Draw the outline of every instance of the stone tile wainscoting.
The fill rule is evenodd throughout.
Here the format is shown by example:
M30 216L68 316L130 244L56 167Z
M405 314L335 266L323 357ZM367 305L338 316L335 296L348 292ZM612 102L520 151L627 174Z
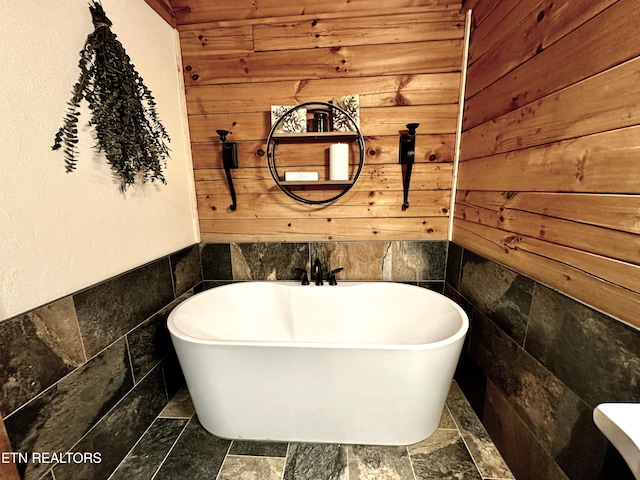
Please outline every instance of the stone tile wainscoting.
M300 279L299 267L309 270L316 257L322 261L324 269L345 267L336 277L341 280L383 280L415 283L448 294L467 309L472 325L455 378L518 479L631 479L627 466L592 423L592 409L604 401L640 401L640 332L549 289L513 271L446 241L382 241L378 242L239 243L208 243L196 245L24 314L0 323L0 410L15 452L101 452L101 462L76 464L32 463L19 465L24 479L107 479L183 382L166 330L166 318L171 308L192 292L233 281L253 280ZM172 437L188 424L159 421L157 438Z
M184 382L166 330L167 313L202 280L199 245L188 248L112 278L90 288L0 323L0 409L14 452L28 454L30 462L18 464L22 477L28 479L106 479ZM33 454L63 454L67 452L100 453L100 462L60 463L53 461L33 462Z
M412 282L443 292L448 242L443 241L411 242L393 242L251 243L221 243L196 245L112 278L92 287L0 323L0 381L2 385L0 407L14 452L37 453L100 452L100 463L29 462L18 466L25 479L54 478L58 480L107 478L183 382L182 376L166 330L166 318L171 309L192 291L232 281L301 278L296 268L310 269L311 261L320 258L325 268L345 267L338 280L383 280Z
M336 275L337 280L383 280L415 283L442 292L444 285L447 251L447 241L381 241L375 242L356 241L352 242L252 243L208 243L202 245L202 256L204 287L208 288L230 281L255 280L299 280L302 274L295 268L302 268L309 271L316 258L320 259L325 273L330 269L345 268Z
M537 479L554 480L633 479L626 464L593 423L592 410L601 402L640 402L640 332L492 261L451 243L449 249L445 293L460 303L469 313L472 327L455 377L518 480Z

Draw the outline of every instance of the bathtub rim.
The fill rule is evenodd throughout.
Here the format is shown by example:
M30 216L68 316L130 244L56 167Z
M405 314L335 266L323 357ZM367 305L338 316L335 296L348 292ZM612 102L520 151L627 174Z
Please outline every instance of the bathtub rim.
M467 314L463 308L444 294L411 283L388 281L342 281L336 286L325 286L321 288L348 288L354 286L369 284L391 284L411 288L417 288L425 291L429 295L434 295L458 312L462 323L455 333L444 339L433 342L422 344L375 343L342 343L259 340L230 340L208 339L191 336L184 333L176 326L174 313L182 306L193 300L200 295L217 289L245 283L278 284L294 288L319 288L313 285L301 285L300 281L282 280L245 280L243 281L235 281L200 292L183 301L172 310L167 319L167 326L171 336L182 341L204 345L243 347L285 348L340 349L362 350L421 351L442 348L455 343L466 336L469 330L470 324Z

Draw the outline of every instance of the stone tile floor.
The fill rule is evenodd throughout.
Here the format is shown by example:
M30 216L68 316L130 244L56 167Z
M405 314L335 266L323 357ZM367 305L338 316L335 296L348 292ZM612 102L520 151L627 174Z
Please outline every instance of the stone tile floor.
M438 430L424 441L406 447L299 443L276 443L224 440L209 433L199 424L186 389L181 390L166 407L112 475L109 480L131 479L142 480L179 480L183 479L238 480L423 480L431 479L482 480L505 480L514 478L458 386L453 382Z

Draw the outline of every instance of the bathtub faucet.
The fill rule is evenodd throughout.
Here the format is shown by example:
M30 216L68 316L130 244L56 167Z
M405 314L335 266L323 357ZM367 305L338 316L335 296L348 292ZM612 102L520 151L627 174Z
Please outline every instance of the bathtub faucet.
M332 270L330 270L328 278L329 280L329 285L333 285L333 286L337 285L337 280L335 274L345 269L342 267L340 267Z
M301 284L307 286L305 285L309 285L309 281L308 277L307 270L300 268L295 268L296 271L302 273L302 275Z
M321 286L324 284L323 279L323 271L321 263L319 259L316 259L313 266L312 273L312 277L315 281L315 285ZM330 285L337 285L336 274L345 269L342 267L334 269L329 269L327 275L327 279Z
M316 286L322 286L323 284L323 280L322 267L321 263L319 259L316 259L314 263L313 269L312 271Z

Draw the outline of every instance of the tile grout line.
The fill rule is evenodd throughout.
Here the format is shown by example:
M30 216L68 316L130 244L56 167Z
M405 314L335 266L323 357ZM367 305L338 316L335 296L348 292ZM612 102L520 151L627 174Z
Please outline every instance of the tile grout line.
M227 456L226 457L238 458L265 459L284 459L285 457L280 456L260 455L238 454L233 454L229 453L225 455Z
M174 271L173 265L171 259L172 254L168 254L167 257L168 264L170 277L171 279L171 283L173 295L174 300L178 298L177 291L177 277Z
M124 339L127 353L127 355L129 362L129 366L131 373L133 381L134 387L139 383L136 380L136 375L134 369L129 343L128 335L124 335ZM166 397L166 384L165 386L165 399ZM163 383L165 383L164 380L164 373L163 376ZM161 365L161 362L157 362L160 363Z
M515 480L515 477L509 466L503 456L501 452L497 447L493 439L480 419L476 414L463 391L462 391L458 384L458 389L464 400L464 406L478 423L479 426L487 436L490 443L506 468L511 475L506 477L500 476L499 477L485 476L480 466L482 460L481 452L479 452L480 458L476 459L472 453L468 443L459 425L459 423L453 415L451 415L464 443L475 466L482 480ZM465 435L470 438L478 438L473 432L469 431ZM446 403L446 405L449 410L449 406Z
M291 444L291 442L287 442L287 450L285 456L285 462L283 468L282 473L280 477L280 480L284 480L284 477L286 469L288 463L289 455Z
M349 456L350 445L345 445L346 451L346 480L350 480L350 454Z
M153 474L150 480L155 479L157 475L163 466L165 464L166 460L173 450L181 437L184 433L186 429L195 415L195 412L187 421L182 429L171 446L171 447L167 452Z
M229 456L229 453L234 442L235 441L231 440L228 447L222 462L216 475L215 480L219 480L225 464Z
M81 364L77 366L55 382L26 401L4 417L5 421L9 417L17 412L48 390L57 385L62 381L69 377L81 368L85 367L88 363L95 359L106 351L119 341L124 340L126 345L127 352L129 359L129 366L132 374L132 378L134 383L134 388L137 384L133 372L132 362L129 349L128 339L128 335L137 329L143 324L161 313L180 298L174 298L167 304L160 308L152 314L142 320L130 329L102 348L90 356L88 356L83 335L78 321L78 326L80 334L80 338L85 359ZM93 288L91 286L69 295L70 298L83 291ZM55 300L37 308L45 307L43 306L53 303L62 299ZM18 316L12 318L0 321L1 324L8 320L12 320ZM96 285L107 282L109 279L97 284ZM149 370L153 370L157 364ZM141 267L137 267L132 270L134 270ZM75 300L74 302L74 311L75 309ZM144 378L149 372L142 377ZM122 275L128 272L124 272Z
M417 478L415 472L412 456L409 449L409 446L405 446L409 460L410 465L413 478L413 480L417 480Z
M74 326L77 327L77 332L80 342L82 349L84 360L82 364L85 364L89 359L87 353L87 349L85 346L85 340L83 336L82 330L80 326L80 322L78 318L74 297L73 295L69 295L70 300L73 307L73 312ZM78 368L82 365L80 365L75 368Z
M165 371L164 359L168 358L169 354L166 354L160 361L161 370L163 381L166 401L163 411L170 402L171 402L172 398L169 394L167 374ZM162 409L156 418L161 418L160 415L162 413Z
M127 390L125 394L113 405L105 412L103 416L84 433L72 446L68 448L67 452L73 452L76 447L87 437L104 421L105 417L115 411L118 407L125 399L129 395L137 388L138 384L134 384L131 389ZM160 364L158 364L155 366L140 379L140 383L147 378L154 370L160 366ZM54 464L52 464L51 472L57 466L62 464L58 462ZM155 422L155 418L151 423ZM137 444L140 439L135 442Z
M473 463L479 476L482 480L486 480L481 472L479 467L478 462L470 450L469 445L461 428L458 421L452 413L448 405L445 402L445 406L449 412L458 432L459 436L463 443L467 452Z
M107 479L108 480L112 478L128 457L133 451L140 443L144 437L155 423L159 417L156 417L149 425L135 443L131 448L125 455L116 467L111 473Z

